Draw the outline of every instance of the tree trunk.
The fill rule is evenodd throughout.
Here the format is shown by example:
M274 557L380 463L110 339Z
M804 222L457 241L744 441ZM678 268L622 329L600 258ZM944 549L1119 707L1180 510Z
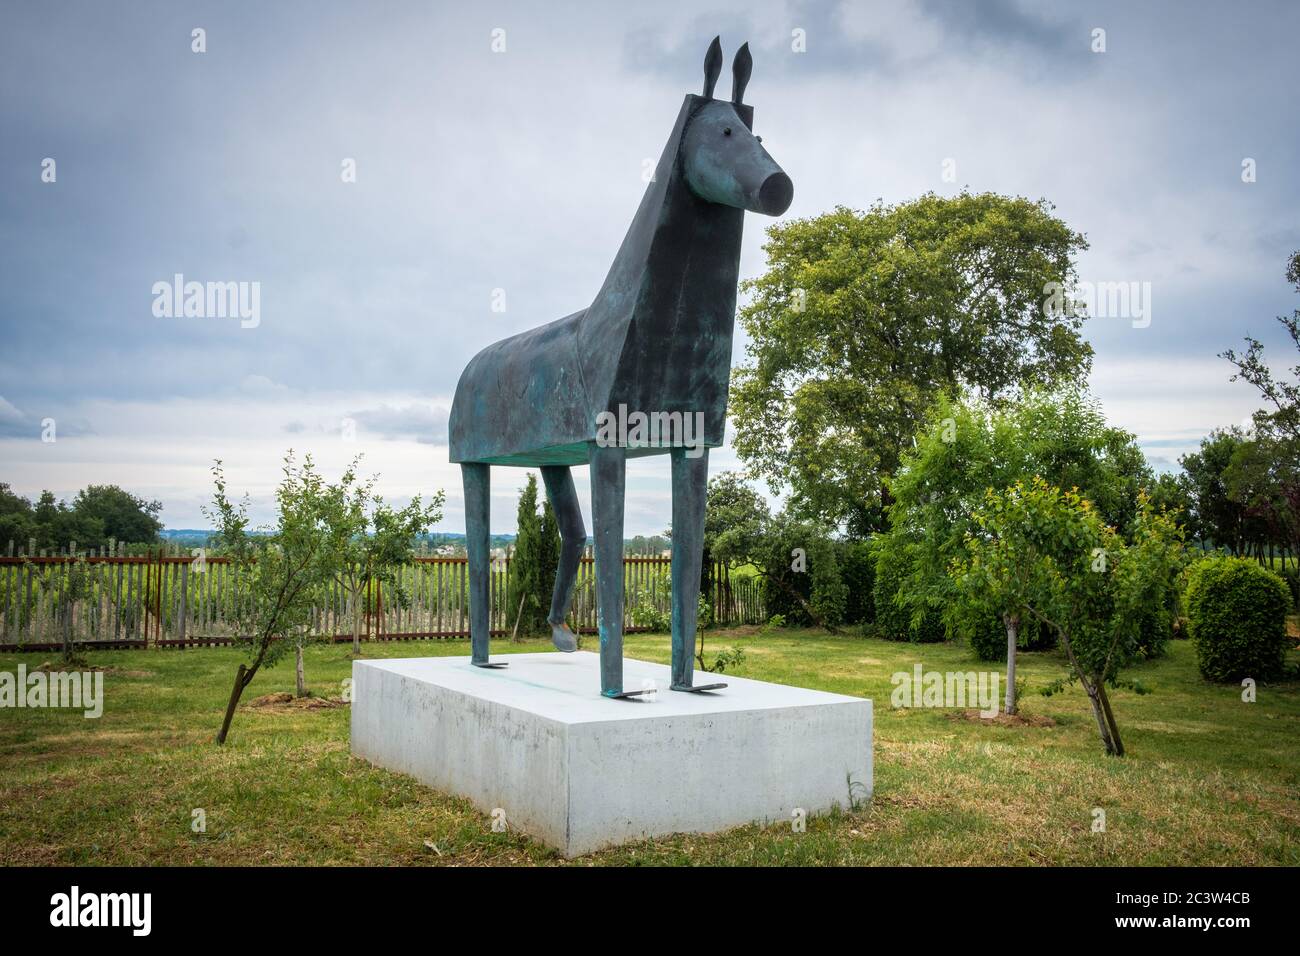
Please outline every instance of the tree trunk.
M351 588L352 634L353 652L354 656L360 656L361 651L360 644L360 601L357 587L354 583Z
M296 653L296 697L303 698L307 696L305 680L303 646L300 644L295 647Z
M1013 715L1017 712L1016 689L1016 656L1018 640L1019 617L1015 615L1008 615L1004 618L1007 635L1007 664L1005 702L1004 709L1007 715Z
M217 737L217 744L224 744L240 697L247 683L248 668L244 664L240 663L221 729Z
M1083 683L1091 704L1094 715L1098 725L1101 739L1107 754L1114 755L1115 749L1109 733L1109 728L1096 690L1084 678Z
M1108 696L1105 691L1104 685L1100 680L1097 684L1097 689L1102 708L1109 730L1112 747L1112 751L1115 756L1122 757L1125 752Z

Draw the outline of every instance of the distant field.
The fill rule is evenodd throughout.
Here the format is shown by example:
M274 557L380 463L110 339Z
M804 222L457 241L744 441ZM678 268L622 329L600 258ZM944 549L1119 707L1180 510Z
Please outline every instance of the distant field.
M1033 693L1063 670L1056 653L1024 654L1019 668L1029 685L1024 707L1029 723L984 722L952 711L891 709L891 675L919 663L936 671L980 669L964 646L902 644L801 630L745 628L708 633L709 651L739 645L746 653L737 674L873 698L876 706L875 798L857 810L813 818L802 835L781 824L743 827L713 837L679 836L634 844L581 859L578 864L1168 864L1217 865L1300 864L1300 683L1261 686L1256 704L1242 703L1239 688L1207 685L1197 675L1192 647L1175 641L1169 657L1133 670L1151 693L1115 692L1114 705L1130 756L1117 760L1104 757L1085 699L1078 689L1048 699ZM9 864L564 864L554 852L516 833L493 834L487 817L466 803L350 757L347 707L253 707L253 698L293 688L292 666L262 673L252 685L224 749L213 744L239 653L224 649L91 652L90 664L106 668L104 717L91 721L71 711L0 709L0 859ZM307 655L308 682L321 697L337 697L350 668L347 645L313 648ZM466 641L367 644L366 657L467 654ZM669 653L665 634L628 637L628 656L667 662ZM37 666L43 657L0 654L0 670ZM543 650L543 644L495 642L494 653ZM1106 811L1106 833L1092 832L1095 807ZM206 833L192 833L193 810L206 814Z

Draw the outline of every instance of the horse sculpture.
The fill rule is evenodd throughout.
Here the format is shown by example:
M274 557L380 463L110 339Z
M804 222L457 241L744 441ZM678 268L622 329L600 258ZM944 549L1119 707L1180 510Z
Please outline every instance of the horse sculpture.
M693 674L709 448L723 443L744 209L778 217L790 206L794 185L752 133L752 108L741 101L753 66L747 43L735 54L731 102L712 97L723 59L719 38L714 39L705 57L703 95L687 94L648 188L599 293L587 309L488 346L470 361L459 380L449 418L450 460L462 465L469 574L472 663L485 668L506 666L489 661L489 472L492 465L538 467L558 523L562 546L549 616L554 646L563 652L576 650L576 637L565 623L586 534L570 468L590 464L602 695L612 698L636 697L645 690L624 690L622 653L624 504L626 458L669 453L672 485L672 691L718 690L724 684L694 685ZM685 423L676 436L637 426L648 419L663 426ZM620 424L637 419L631 435L608 427L615 416Z

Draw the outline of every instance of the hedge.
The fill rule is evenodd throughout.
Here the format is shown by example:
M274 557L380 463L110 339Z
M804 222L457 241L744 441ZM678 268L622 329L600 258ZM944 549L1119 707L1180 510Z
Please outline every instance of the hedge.
M1196 649L1200 671L1206 679L1217 682L1235 682L1247 678L1266 680L1281 676L1285 669L1285 655L1291 644L1286 631L1286 615L1291 604L1289 591L1282 579L1253 560L1216 555L1199 562L1189 573L1186 603L1190 635Z

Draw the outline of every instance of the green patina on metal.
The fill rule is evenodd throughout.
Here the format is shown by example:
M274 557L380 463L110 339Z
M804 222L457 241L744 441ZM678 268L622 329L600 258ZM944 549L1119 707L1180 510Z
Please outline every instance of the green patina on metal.
M462 463L470 573L472 662L490 667L487 630L489 471L491 465L541 467L549 499L561 524L562 552L550 616L556 647L573 651L577 640L564 623L586 534L569 470L574 465L590 464L601 646L602 694L612 697L636 696L622 684L622 529L626 459L664 453L672 457L673 521L673 690L700 690L692 680L708 450L723 443L744 210L780 216L793 200L793 184L752 133L753 108L741 103L753 63L746 43L734 58L731 102L712 98L723 57L717 37L706 54L704 93L686 96L648 188L602 286L589 308L488 346L471 360L458 382L449 422L451 462ZM629 409L647 415L689 417L697 427L691 442L606 440L600 423Z

